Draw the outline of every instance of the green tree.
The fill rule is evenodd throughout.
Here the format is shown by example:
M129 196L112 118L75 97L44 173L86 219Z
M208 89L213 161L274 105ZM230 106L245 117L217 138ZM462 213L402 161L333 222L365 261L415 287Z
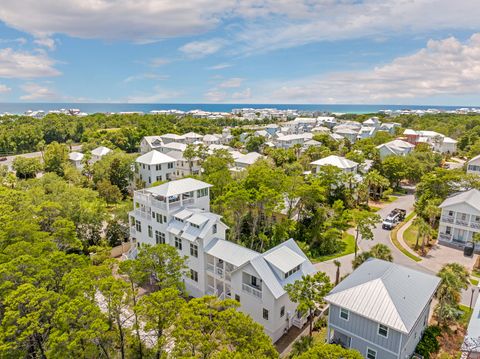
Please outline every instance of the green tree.
M52 142L45 147L43 154L45 171L55 173L60 176L64 176L64 167L68 160L68 148L65 144L61 144L57 142Z
M301 359L320 359L318 358L327 359L362 359L363 357L357 350L351 349L345 349L338 345L319 343L304 353L294 358Z
M120 202L122 199L122 194L120 190L117 186L112 184L108 179L101 179L97 184L97 190L100 196L105 199L105 200L108 204L112 204Z
M327 275L323 272L318 272L315 274L302 276L302 279L286 285L285 288L290 298L293 302L298 303L297 311L309 314L309 333L311 337L312 335L313 313L317 306L323 303L323 299L333 287Z
M245 145L246 148L248 152L260 152L264 143L265 143L265 138L262 136L250 136L247 141Z
M381 219L379 215L367 211L355 210L350 211L351 221L352 224L355 229L355 259L357 255L358 243L359 236L361 235L362 239L367 240L373 240L374 236L373 234L373 230L377 224Z
M17 177L22 179L35 178L37 174L42 170L42 165L37 158L30 158L18 156L13 160L12 167L15 172Z
M152 342L155 343L155 357L158 359L163 358L166 352L167 337L165 331L173 326L185 302L180 296L180 292L174 288L166 288L159 291L151 293L142 297L138 303L137 310L140 318L143 322L145 331L154 333Z
M467 289L470 283L469 278L470 276L468 270L463 266L457 263L451 263L443 266L437 275L440 277L441 281L436 293L436 297L438 301L437 307L434 310L440 324L447 324L452 321L459 318L461 313L458 307L461 297L461 291Z
M382 172L383 176L387 178L390 182L393 187L398 188L401 180L403 180L406 176L407 166L405 158L401 156L387 156L382 162Z
M352 267L355 269L359 267L363 263L370 258L374 258L383 260L393 262L393 256L389 247L383 244L377 244L372 247L370 251L366 251L359 254L352 262Z
M187 160L189 167L189 174L192 175L193 173L193 162L198 156L197 150L196 149L194 145L190 144L188 144L184 152L183 153L183 157Z

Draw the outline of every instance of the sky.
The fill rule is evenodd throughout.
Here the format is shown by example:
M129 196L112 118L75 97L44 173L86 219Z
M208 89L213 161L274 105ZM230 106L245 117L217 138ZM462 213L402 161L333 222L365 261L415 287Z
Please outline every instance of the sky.
M148 0L0 0L0 102L118 102L141 103L263 103L312 104L395 104L480 106L480 0Z

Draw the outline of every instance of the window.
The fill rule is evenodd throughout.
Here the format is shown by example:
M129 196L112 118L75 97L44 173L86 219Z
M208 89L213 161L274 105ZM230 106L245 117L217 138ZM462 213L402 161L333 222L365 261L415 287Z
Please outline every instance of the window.
M202 188L204 189L197 190L197 198L208 196L208 188Z
M182 242L181 238L175 237L175 248L176 248L180 250L182 250Z
M475 222L479 223L480 221L480 216L475 216Z
M267 309L263 308L263 319L268 320L269 312Z
M299 271L301 266L299 265L297 266L291 270L289 272L285 273L285 279L292 275L294 273L298 271Z
M190 277L193 281L198 282L198 272L193 270L194 269L190 269Z
M213 234L217 233L217 224L214 224L212 228L212 230Z
M377 353L376 351L370 348L367 348L366 357L366 359L376 359Z
M384 326L386 325L379 324L378 329L378 334L383 337L388 338L388 327Z
M448 214L448 216L453 216L454 214L454 212L453 211L449 211Z
M162 169L161 164L157 164L156 166L156 170L158 171Z
M136 231L141 232L141 222L137 220L135 222Z
M156 244L165 244L165 233L159 232L160 231L155 231L155 234Z
M167 222L166 216L162 215L158 213L157 212L156 217L157 222L162 224Z
M156 218L156 216L155 212L152 211L151 214L152 214L152 218Z
M156 181L159 182L157 181L162 181L162 176L160 175L158 176L156 176Z
M340 318L341 318L348 321L349 317L349 311L343 308L341 308L340 311Z
M173 161L172 163L168 163L168 169L173 169L174 165Z
M280 317L283 317L285 314L285 306L282 306L280 310Z
M240 303L240 296L236 294L235 296L235 300Z
M190 223L191 226L195 228L200 228L200 226L196 224Z
M148 235L151 239L153 236L153 231L152 226L148 225Z
M190 243L190 255L194 257L198 258L198 246L192 243Z
M466 220L466 214L462 213L461 218L462 220Z
M255 276L251 276L251 285L257 287L257 278Z
M447 226L445 232L446 234L450 235L451 233L451 227Z

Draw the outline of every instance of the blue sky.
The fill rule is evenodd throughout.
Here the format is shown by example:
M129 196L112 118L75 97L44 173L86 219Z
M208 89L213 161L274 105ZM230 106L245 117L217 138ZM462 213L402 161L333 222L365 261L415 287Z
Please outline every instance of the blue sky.
M2 0L0 12L0 102L126 102L151 103L309 103L480 105L480 22L478 0L279 0L160 0Z

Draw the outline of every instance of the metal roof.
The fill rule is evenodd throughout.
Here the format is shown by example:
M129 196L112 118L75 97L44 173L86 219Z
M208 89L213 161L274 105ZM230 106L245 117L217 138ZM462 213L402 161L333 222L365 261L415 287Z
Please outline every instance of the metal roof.
M108 148L104 146L101 146L96 148L91 151L91 154L97 156L102 156L107 154L112 151Z
M238 267L260 255L260 254L254 251L229 241L217 238L215 238L206 245L205 250L206 253Z
M156 195L165 196L163 197L173 196L201 189L212 187L212 185L192 178L186 178L173 181L171 181L158 186L149 188L144 190Z
M171 157L156 150L153 150L143 155L139 156L136 160L137 163L152 165L168 163L174 162L178 161L176 159Z
M467 191L454 195L446 199L439 207L442 208L458 204L465 203L477 210L480 211L480 191L476 189L472 189Z
M325 298L327 302L349 310L357 314L401 332L406 333L410 332L424 309L434 294L440 282L440 278L435 276L396 264L377 259L370 259L365 262L331 291Z
M283 246L278 248L264 256L265 260L279 269L284 273L286 273L292 269L305 262L305 258L300 256L286 246Z
M314 161L309 164L314 165L322 166L329 165L330 165L343 169L353 168L358 166L358 163L355 162L347 159L346 158L334 155L331 155L324 158Z

